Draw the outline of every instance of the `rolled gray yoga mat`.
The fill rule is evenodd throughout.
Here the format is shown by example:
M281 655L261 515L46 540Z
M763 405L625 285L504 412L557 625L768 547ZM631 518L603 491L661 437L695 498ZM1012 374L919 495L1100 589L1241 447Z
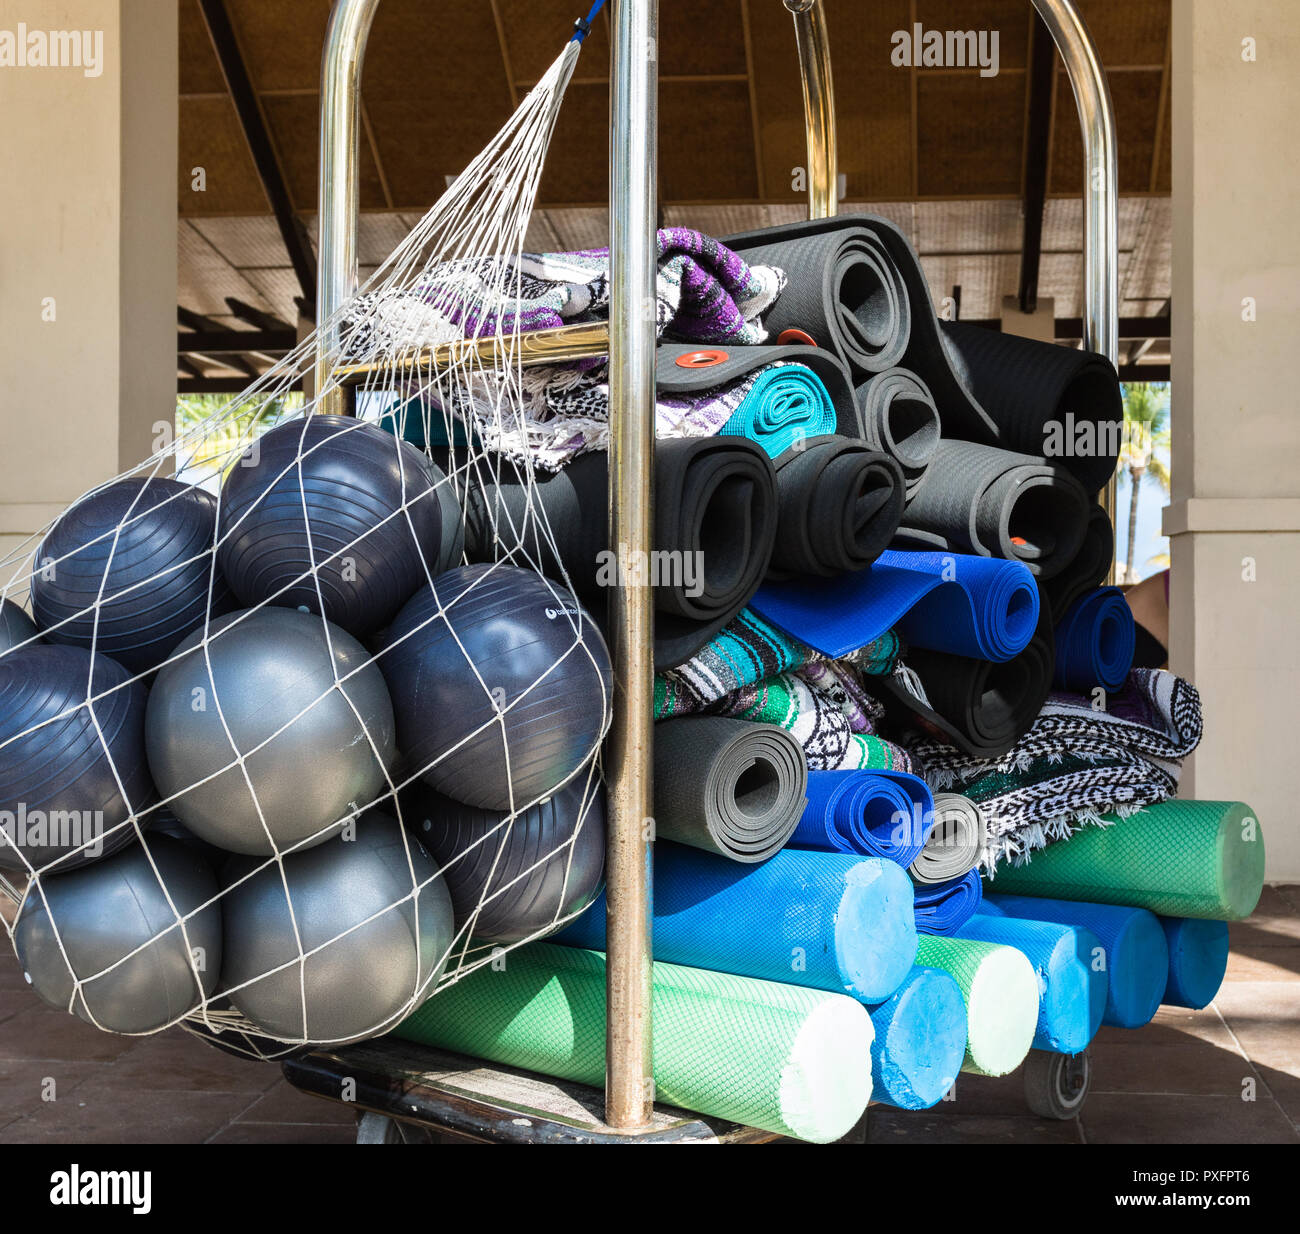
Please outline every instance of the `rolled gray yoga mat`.
M890 369L902 362L912 332L909 296L898 266L878 237L855 219L844 219L838 226L748 233L742 255L751 264L773 264L785 272L788 286L764 316L764 326L774 337L787 329L799 329L846 362L855 377Z
M864 441L895 459L902 469L906 484L906 497L910 501L920 484L941 438L940 418L932 394L919 377L905 369L895 368L879 374L857 387L859 430Z
M657 723L654 736L654 802L656 835L744 863L765 862L785 845L803 813L807 783L807 767L803 750L788 732L777 726L721 717L685 717Z
M985 826L979 810L970 799L956 793L935 793L934 797L933 824L923 850L907 869L915 883L927 885L938 884L959 878L977 865L985 847Z
M926 476L905 510L896 543L916 549L944 550L1021 561L1039 578L1048 580L1067 568L1077 556L1088 526L1090 501L1080 484L1064 469L1044 459L969 442L944 439L936 446Z

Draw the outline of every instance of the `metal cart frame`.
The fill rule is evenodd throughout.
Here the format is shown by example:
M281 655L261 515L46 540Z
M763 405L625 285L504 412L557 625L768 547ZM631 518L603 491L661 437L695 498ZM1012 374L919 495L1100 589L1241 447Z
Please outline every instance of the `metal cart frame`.
M608 826L607 1074L602 1112L594 1091L442 1054L386 1041L301 1056L283 1064L289 1080L303 1089L340 1101L339 1076L351 1078L351 1102L396 1124L363 1120L361 1140L383 1143L443 1135L492 1141L602 1142L632 1136L639 1140L753 1140L774 1137L655 1107L652 1081L650 888L652 848L645 822L652 817L653 613L650 587L621 585L611 594L611 643L615 680L613 727L607 751ZM657 0L614 0L612 14L610 227L611 231L611 306L608 334L611 439L610 540L637 555L652 549L654 361L654 318L641 310L654 297L657 188ZM321 389L336 342L327 324L358 287L360 87L366 42L380 0L336 0L327 32L321 90L317 387ZM1084 346L1117 361L1118 307L1118 192L1115 120L1107 79L1091 37L1072 0L1032 0L1064 61L1079 112L1084 152ZM782 0L795 21L806 122L810 218L835 215L838 180L830 45L823 0ZM347 392L337 387L325 396L340 411Z

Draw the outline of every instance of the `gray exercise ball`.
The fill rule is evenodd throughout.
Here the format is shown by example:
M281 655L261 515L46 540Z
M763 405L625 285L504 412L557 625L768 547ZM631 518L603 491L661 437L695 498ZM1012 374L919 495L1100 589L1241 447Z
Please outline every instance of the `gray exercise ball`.
M186 828L200 839L230 852L264 856L304 843L322 843L380 795L394 752L394 714L384 679L359 642L335 625L326 630L323 618L282 607L236 612L212 622L207 663L200 630L181 643L177 658L162 668L150 693L146 725L147 758L160 794ZM243 771L235 762L235 752L245 756Z
M211 868L186 846L166 836L149 836L146 845L136 844L95 864L63 874L45 876L30 889L14 928L15 947L25 976L43 1000L107 1031L128 1034L154 1032L197 1008L215 988L222 964L222 928L217 879ZM74 975L84 981L74 1000Z
M0 656L31 640L39 638L39 632L34 622L19 605L8 599L0 599Z
M339 1043L372 1037L390 1028L422 999L440 976L454 933L452 903L436 863L422 845L387 815L370 811L339 837L283 858L283 878L277 864L232 857L223 869L225 942L221 989L244 1016L269 1035L291 1041Z

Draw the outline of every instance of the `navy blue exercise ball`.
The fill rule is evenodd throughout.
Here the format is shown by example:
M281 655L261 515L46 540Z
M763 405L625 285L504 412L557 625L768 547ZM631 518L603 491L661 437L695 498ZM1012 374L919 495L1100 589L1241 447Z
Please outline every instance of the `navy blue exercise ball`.
M212 552L217 511L216 499L203 489L164 477L139 477L116 482L81 499L60 518L43 541L31 586L34 617L50 642L90 648L112 657L135 673L146 673L161 664L184 637L203 624L209 609L217 615L230 608L230 593L215 566Z
M0 657L0 825L11 840L0 844L0 869L40 870L54 864L60 872L88 864L130 843L137 835L131 816L142 812L156 799L145 755L144 729L147 690L125 667L103 655L68 646L38 645Z
M33 640L39 641L39 631L31 619L23 609L11 600L3 599L0 603L0 656Z
M603 886L606 817L603 787L582 774L549 797L510 820L508 813L464 806L416 782L403 795L403 816L440 865L452 900L458 928L468 924L474 938L508 945L560 928L554 923L589 906Z
M45 879L28 893L15 925L15 947L25 974L43 1000L107 1031L133 1034L157 1031L197 1008L216 987L222 967L222 922L217 874L192 851L168 837L150 837L148 852L139 844L95 865Z
M399 750L427 784L457 801L491 810L522 809L565 783L592 757L610 722L612 672L606 644L590 616L568 592L531 570L505 565L476 564L447 571L414 595L395 618L377 658L393 699Z
M264 435L230 471L222 491L218 556L223 572L240 601L251 607L264 602L321 613L350 634L361 636L385 626L415 589L443 567L443 496L436 487L447 480L424 453L369 423L346 417L316 414L281 425Z

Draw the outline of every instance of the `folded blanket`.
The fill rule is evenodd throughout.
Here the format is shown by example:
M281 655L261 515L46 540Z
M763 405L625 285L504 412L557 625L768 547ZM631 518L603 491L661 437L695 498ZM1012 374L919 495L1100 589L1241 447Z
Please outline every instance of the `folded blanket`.
M676 667L656 675L656 718L700 713L714 703L746 687L756 686L765 679L826 660L822 655L767 622L747 607L691 659ZM891 672L899 651L899 639L892 631L888 631L856 654L852 667L865 676Z
M399 350L470 338L608 319L609 306L608 249L498 256L443 263L409 288L357 297L340 332L348 344L341 362L359 362ZM688 228L665 228L657 235L656 334L697 343L759 344L768 336L758 317L771 306L785 285L784 274L770 267L752 266L716 240ZM519 461L527 453L541 467L557 467L600 437L601 421L579 414L558 417L548 406L548 392L586 384L588 375L602 371L606 362L596 359L575 366L529 369L523 375L476 372L465 382L436 381L434 390L422 390L443 416L470 421L485 444Z
M870 769L912 771L911 759L905 750L871 733L877 712L875 705L853 678L853 670L845 665L818 662L794 672L781 673L728 694L702 708L708 714L729 716L778 725L788 731L802 747L810 770L839 770ZM656 714L659 719L675 714L670 699L656 682Z
M1141 807L1174 796L1183 760L1199 744L1202 728L1199 696L1191 683L1162 670L1134 669L1121 690L1108 696L1106 711L1095 711L1088 697L1053 692L1030 730L1002 757L983 760L936 741L922 740L909 746L931 788L958 791L978 805L988 827L989 867L1010 859L1022 865L1028 853L1069 836L1087 824L1100 824L1103 814L1129 815Z

